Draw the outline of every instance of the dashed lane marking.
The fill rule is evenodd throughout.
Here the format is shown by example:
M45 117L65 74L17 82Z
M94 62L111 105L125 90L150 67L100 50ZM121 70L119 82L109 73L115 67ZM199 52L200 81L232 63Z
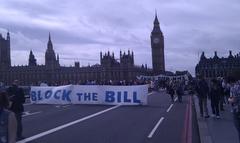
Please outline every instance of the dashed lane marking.
M152 95L153 93L154 92L150 92L149 94L148 92L148 95Z
M176 101L177 101L177 97L173 100Z
M164 119L164 117L161 117L160 119L152 130L148 136L148 138L152 138L152 137L160 124L161 124Z
M103 110L88 116L82 118L71 122L57 127L41 133L35 135L27 138L23 140L16 142L19 143L25 143L39 138L47 135L57 131L65 128L70 126L81 122L89 119L102 114L117 108L121 106L122 105L118 105L114 106L110 108Z
M22 116L23 117L24 117L37 114L41 113L41 111L31 113L27 111L28 112L24 112Z
M62 108L65 108L71 106L69 105L63 105Z
M65 108L71 106L69 105L57 105L54 107L59 108Z
M166 112L169 112L173 106L173 104L171 104L167 110Z

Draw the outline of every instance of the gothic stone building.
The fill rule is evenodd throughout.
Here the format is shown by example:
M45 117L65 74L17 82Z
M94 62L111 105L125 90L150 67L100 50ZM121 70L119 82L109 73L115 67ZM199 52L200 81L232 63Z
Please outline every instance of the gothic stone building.
M232 55L232 51L229 51L229 56L225 58L224 57L220 58L218 56L216 51L213 58L206 58L204 52L202 52L199 63L197 64L195 69L196 75L202 75L207 78L209 79L212 78L223 77L221 78L230 77L235 77L240 79L240 53L235 55Z
M152 58L153 62L153 70L146 67L146 65L138 66L134 65L134 53L129 51L127 53L120 51L120 59L119 61L115 58L114 53L110 54L110 52L104 53L100 52L100 64L96 64L91 66L80 67L79 62L75 62L75 65L71 67L64 67L59 64L59 56L55 54L50 34L49 35L49 39L47 45L47 49L45 53L45 65L38 65L34 55L32 51L30 51L28 65L24 66L11 66L10 51L10 35L8 31L6 39L0 35L0 81L10 86L13 80L18 79L22 85L35 85L40 83L38 82L46 82L51 85L56 84L63 84L70 83L74 84L85 81L90 80L94 80L99 82L119 80L124 80L128 81L136 79L136 76L141 75L155 75L165 71L164 56L164 41L162 32L161 32L158 19L156 14L154 22L154 26L151 35Z

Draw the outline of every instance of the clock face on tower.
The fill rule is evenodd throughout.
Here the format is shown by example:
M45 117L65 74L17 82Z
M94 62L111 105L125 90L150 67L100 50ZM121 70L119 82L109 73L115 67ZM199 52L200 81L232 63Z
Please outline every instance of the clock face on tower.
M156 45L157 42L158 44L160 40L158 39L160 38L154 38L153 41Z

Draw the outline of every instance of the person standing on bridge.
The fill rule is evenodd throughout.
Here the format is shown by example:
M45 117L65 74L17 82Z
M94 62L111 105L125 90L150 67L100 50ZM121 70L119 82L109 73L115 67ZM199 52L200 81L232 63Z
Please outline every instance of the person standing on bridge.
M200 114L202 118L204 114L203 113L204 110L205 116L203 117L208 118L209 118L208 110L207 106L207 102L209 90L208 84L202 75L200 75L200 77L198 78L200 78L196 85L196 90L199 102Z
M219 85L217 80L215 79L214 79L210 82L212 83L209 95L210 95L211 105L213 117L217 117L215 118L220 119L219 109L221 97L222 95L221 91L221 87L220 86L222 85Z
M10 110L14 112L17 120L17 140L25 139L24 138L22 135L22 114L24 110L23 102L24 104L25 102L25 98L24 94L23 89L18 86L19 83L18 80L14 80L14 81L11 87L8 88L7 91L9 95L10 105Z
M10 111L7 109L9 105L8 96L7 98L7 93L3 91L1 91L0 94L0 143L14 143L16 142L16 138L17 124L16 119L14 113Z

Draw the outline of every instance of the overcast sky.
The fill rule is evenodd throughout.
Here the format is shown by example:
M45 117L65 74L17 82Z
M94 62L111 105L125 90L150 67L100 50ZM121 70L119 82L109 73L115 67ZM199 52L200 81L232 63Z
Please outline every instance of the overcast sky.
M48 35L50 31L55 52L60 55L60 64L68 66L74 64L74 61L79 61L82 66L91 65L99 62L99 51L108 52L106 51L114 52L118 58L120 49L124 51L133 50L135 55L135 65L147 64L152 67L151 55L150 34L153 27L153 22L155 14L155 10L157 10L160 26L165 38L165 58L166 70L174 71L179 70L187 70L193 73L202 51L205 51L205 55L209 57L214 55L214 51L218 51L219 57L228 56L229 50L232 50L234 55L240 52L240 0L137 0L133 1L129 0L0 0L0 32L5 38L8 29L11 35L11 53L12 65L26 65L28 62L29 51L32 50L37 60L38 64L44 64L44 55L47 47Z

